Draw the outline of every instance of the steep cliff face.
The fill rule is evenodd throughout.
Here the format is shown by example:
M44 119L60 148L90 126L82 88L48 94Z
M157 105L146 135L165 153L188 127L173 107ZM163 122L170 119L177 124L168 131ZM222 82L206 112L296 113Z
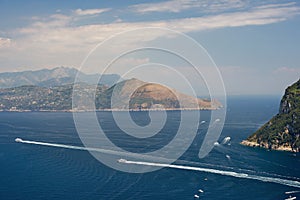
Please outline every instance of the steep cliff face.
M280 107L279 114L288 114L295 110L299 109L300 103L300 78L298 81L291 86L286 89L285 94L282 99L281 102Z
M283 97L280 104L279 113L275 116L268 122L246 140L241 143L249 146L257 146L266 148L270 149L281 150L286 150L300 152L300 78L297 82L287 88Z

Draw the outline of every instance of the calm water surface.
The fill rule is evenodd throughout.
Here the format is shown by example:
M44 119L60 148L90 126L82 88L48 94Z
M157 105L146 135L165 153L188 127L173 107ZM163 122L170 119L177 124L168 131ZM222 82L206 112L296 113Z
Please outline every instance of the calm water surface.
M202 172L165 168L158 171L142 174L133 174L116 171L102 164L86 151L82 151L67 149L17 143L13 140L18 137L28 140L83 146L76 131L71 113L5 113L0 113L0 199L130 199L194 199L194 194L199 194L200 199L284 199L288 197L284 192L291 191L296 191L300 189L279 184L239 178ZM227 119L219 143L226 137L231 137L231 145L217 145L208 156L200 160L198 156L199 149L207 127L207 123L199 127L197 135L189 149L175 164L243 173L258 176L300 181L300 155L287 152L281 152L269 151L241 146L239 143L277 113L279 105L280 97L230 97L228 101ZM161 132L149 141L145 140L141 141L135 140L122 133L113 121L111 113L107 112L98 113L100 122L113 143L127 150L134 152L145 152L158 149L169 143L177 129L180 121L180 111L169 111L167 123ZM142 125L149 123L148 112L135 112L130 114L137 124ZM201 111L201 120L209 121L210 111ZM300 192L292 195L300 198ZM196 192L200 189L204 190L201 194Z

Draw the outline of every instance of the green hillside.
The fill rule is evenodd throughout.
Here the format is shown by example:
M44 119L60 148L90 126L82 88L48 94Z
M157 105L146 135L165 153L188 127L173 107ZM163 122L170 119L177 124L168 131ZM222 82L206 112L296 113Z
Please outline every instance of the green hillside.
M300 148L300 93L300 79L297 82L287 88L283 97L281 101L280 106L279 113L275 116L247 139L247 140L242 142L243 144L251 146L258 146L271 149L280 150L289 150L299 152Z

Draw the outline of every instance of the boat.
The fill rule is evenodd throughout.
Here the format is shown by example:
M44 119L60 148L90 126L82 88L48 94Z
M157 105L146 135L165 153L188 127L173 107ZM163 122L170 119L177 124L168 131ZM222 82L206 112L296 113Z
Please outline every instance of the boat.
M199 199L199 195L195 194L194 197L195 198Z
M125 159L119 159L118 162L121 163L126 163L128 161Z
M197 190L201 193L205 192L201 189Z
M15 142L22 142L24 141L20 138L17 138L16 137Z
M295 200L297 198L295 197L290 196L286 199L284 200Z
M222 142L222 144L229 144L230 140L231 142L231 137L225 137Z

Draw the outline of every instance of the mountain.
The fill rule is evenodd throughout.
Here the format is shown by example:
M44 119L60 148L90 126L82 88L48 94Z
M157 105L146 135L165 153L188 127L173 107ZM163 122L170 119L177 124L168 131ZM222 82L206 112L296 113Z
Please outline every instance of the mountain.
M287 88L283 97L280 104L279 113L257 131L241 143L250 146L257 146L270 149L279 150L285 150L299 152L300 150L300 78L297 82Z
M97 87L95 101L96 109L117 109L121 110L126 109L133 109L137 110L144 109L181 109L217 109L221 107L221 104L216 101L209 101L196 98L180 93L174 90L158 84L144 82L137 79L130 79L118 83L109 88L108 86L98 84ZM39 86L22 86L11 88L4 88L0 89L0 111L72 111L72 95L74 84L69 84L67 85L57 86L48 88ZM82 93L77 94L83 97L83 94L91 94L93 90L94 86L86 83L81 83L76 85L77 90L79 88ZM176 96L177 96L184 102L180 106ZM74 108L77 110L84 110L84 108Z
M58 67L53 69L45 69L34 71L12 72L0 73L0 88L9 88L21 86L26 85L33 85L45 87L50 87L68 84L72 84L74 81L77 73L80 73L80 77L83 79L79 81L85 82L91 84L95 84L98 80L99 74L85 74L81 72L74 68ZM116 74L104 74L102 76L100 84L109 85L109 86L113 85L116 81L120 79L120 76Z
M67 84L69 85L57 86L48 88L44 87L36 86L21 86L12 88L8 88L0 89L0 110L3 111L68 111L72 110L72 100L73 84ZM102 99L101 96L108 87L104 85L97 85L97 89L96 91L98 99ZM84 83L80 83L80 88L81 86L83 92L90 91L95 87Z
M160 108L169 109L205 109L209 110L221 108L221 104L216 100L212 101L195 98L191 96L183 94L171 88L155 83L148 83L134 78L132 79L123 81L113 86L106 91L106 95L110 98L113 96L113 103L112 107L116 109L162 109ZM182 100L180 104L178 99ZM114 90L114 92L116 95L112 95Z

